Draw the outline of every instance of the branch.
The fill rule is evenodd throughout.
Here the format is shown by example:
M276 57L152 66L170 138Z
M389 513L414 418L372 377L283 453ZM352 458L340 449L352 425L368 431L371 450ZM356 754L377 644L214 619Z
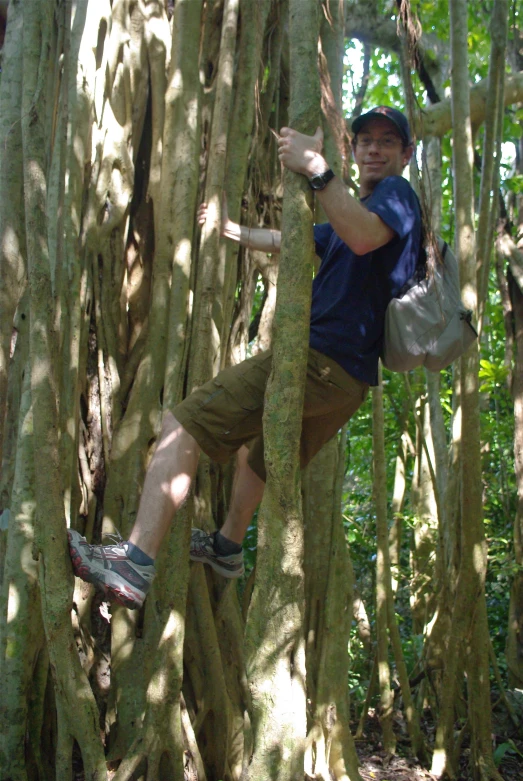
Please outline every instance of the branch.
M422 138L429 135L441 137L451 130L452 124L450 99L446 99L435 105L426 108L422 113L422 121L421 126L415 128L416 136ZM486 113L486 105L488 85L488 79L484 79L470 88L471 118L472 125L476 127L484 121ZM504 105L507 106L523 100L523 71L513 75L506 75L505 85Z
M396 22L386 18L376 18L374 14L370 14L368 10L356 5L348 8L346 18L346 36L350 39L356 38L364 44L368 44L372 46L378 46L385 49L399 53L400 43L397 33Z
M347 12L345 30L347 39L356 39L370 46L376 46L400 55L401 43L397 33L397 22L389 18L376 18L375 14L369 13L368 5L351 5ZM440 40L434 33L424 33L417 46L416 54L419 59L419 67L432 83L435 72L444 70L448 61L448 42ZM420 69L420 78L425 82Z
M419 52L416 58L416 67L420 79L425 88L428 97L432 104L436 104L442 101L438 93L431 77Z
M349 8L346 18L346 36L351 39L357 39L364 44L377 47L399 54L401 44L397 34L396 22L387 18L376 20L375 16L369 13L368 6L356 4ZM430 87L434 82L433 72L441 69L448 53L448 43L440 40L433 34L423 34L417 48L418 73L427 90L428 97L434 101L437 97L437 93L431 94ZM425 109L421 125L413 128L418 139L431 135L441 137L452 129L450 99L445 99ZM486 111L487 78L470 87L471 111L471 120L473 128L482 123L485 117ZM512 75L505 75L505 85L504 106L523 101L523 71Z
M452 129L451 104L448 98L439 103L423 109L421 113L421 122L413 128L415 136L419 139L429 136L442 137ZM472 125L476 127L485 120L488 79L484 79L470 88L471 118ZM504 106L523 101L523 71L513 75L506 75L505 85ZM349 118L347 121L349 128L353 118Z
M423 58L423 53L420 46L422 28L419 19L415 13L413 13L408 0L396 0L396 4L398 8L399 18L403 27L403 36L406 44L407 56L415 68L424 87L431 104L439 103L441 99L436 89L435 85L426 65ZM438 63L438 72L440 69L440 63Z

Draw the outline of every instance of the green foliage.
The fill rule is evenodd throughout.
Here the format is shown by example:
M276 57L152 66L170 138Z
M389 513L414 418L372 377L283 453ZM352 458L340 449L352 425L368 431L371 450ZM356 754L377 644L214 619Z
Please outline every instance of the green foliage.
M428 33L431 32L436 34L441 40L448 40L450 36L450 29L448 7L448 0L436 0L433 2L430 0L421 0L421 2L413 3L413 10L418 16L422 24L423 30Z
M504 189L508 190L514 194L518 195L523 193L523 175L515 175L510 177L505 178L503 183Z
M349 664L348 685L351 698L358 703L362 703L365 699L370 683L372 664L372 658L367 657L363 646L357 632L355 625L352 626L348 651L349 657Z
M495 274L491 272L484 332L481 345L480 382L483 500L489 557L486 591L490 631L501 672L506 673L505 647L510 586L515 569L513 546L513 529L516 495L513 448L513 403L507 386L509 375L505 362L505 337L503 315ZM344 496L344 521L359 590L365 603L372 626L374 609L373 598L375 547L374 516L372 500L372 454L370 401L349 427L347 466ZM404 110L398 57L375 48L371 54L370 77L362 111L384 102ZM489 28L493 2L486 0L481 3L470 3L468 40L470 79L472 85L487 77L491 43ZM411 637L408 584L410 576L409 547L413 519L407 495L403 518L404 537L401 558L400 587L397 598L400 631L409 669L415 665L420 653L417 640ZM384 392L388 496L391 496L397 446L401 431L400 420L405 393L400 376L384 372ZM501 190L512 197L523 193L523 176L516 173L512 158L522 133L523 109L511 106L505 111L503 130L503 163L501 171ZM449 45L450 30L448 0L416 0L411 6L419 18L425 33L439 38L439 54ZM452 246L454 242L455 225L452 162L452 133L447 133L442 139L442 222L439 233ZM357 51L363 51L359 44L349 40L347 50L353 54L346 62L344 107L351 115L361 76L354 58ZM453 380L450 368L441 374L441 404L448 433L452 420ZM424 394L424 378L422 371L411 376L412 395ZM355 666L365 681L368 677L365 665L357 659L358 646L355 640L350 644ZM414 75L413 86L420 106L426 104L426 96L418 78ZM451 74L450 69L439 88L441 97L447 97ZM476 135L476 153L482 158L483 128ZM511 17L516 25L520 14L520 4L512 6ZM479 195L480 170L474 171L474 187ZM408 424L411 437L416 437L412 416ZM407 486L413 466L410 459L407 465ZM350 682L356 694L360 685L356 678Z
M365 103L367 109L374 105L386 104L402 108L403 102L401 83L401 72L399 60L396 54L386 53L376 47L371 54L369 74L370 74ZM349 55L346 59L344 78L344 108L348 115L353 114L355 96L358 89L361 76L360 68L353 65L356 61L353 53L361 50L361 46L353 41L348 41L347 48Z
M487 360L483 359L480 362L480 366L479 377L483 384L480 387L480 392L486 392L490 393L495 392L501 388L505 384L508 374L508 368L502 364L497 364Z
M480 362L482 465L485 523L489 554L489 563L486 585L486 595L490 632L501 673L506 674L506 663L504 654L507 632L507 621L510 586L515 570L513 547L513 529L516 495L513 447L513 403L507 387L507 372L504 362L504 327L499 295L494 287L496 275L492 274L490 292L486 310L486 329L487 337L482 344L482 358Z
M496 767L498 768L506 754L516 755L523 758L523 754L519 751L515 744L512 740L508 740L508 741L501 744L495 749L493 756Z

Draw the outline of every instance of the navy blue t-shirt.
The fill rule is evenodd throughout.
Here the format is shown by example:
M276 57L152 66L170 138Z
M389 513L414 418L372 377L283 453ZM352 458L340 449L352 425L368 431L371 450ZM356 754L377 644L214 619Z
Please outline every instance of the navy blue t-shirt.
M385 311L388 304L413 274L418 260L421 229L421 219L418 199L409 183L402 176L390 176L378 183L371 195L363 201L365 207L379 216L396 234L389 243L367 254L358 256L337 236L329 223L314 226L316 251L322 262L313 283L310 336L310 346L333 359L355 378L376 386L378 363L383 337Z

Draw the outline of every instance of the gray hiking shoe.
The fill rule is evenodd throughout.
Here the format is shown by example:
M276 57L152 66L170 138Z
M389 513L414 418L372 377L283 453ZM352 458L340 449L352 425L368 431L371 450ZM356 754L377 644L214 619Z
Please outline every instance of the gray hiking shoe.
M218 573L227 578L239 578L244 574L243 551L235 554L224 556L217 554L214 549L214 539L216 532L210 534L198 529L192 529L191 535L190 554L190 559L193 561L208 564Z
M127 555L127 543L122 540L114 545L92 545L76 531L69 529L68 533L70 554L75 575L85 581L92 583L99 590L103 592L108 600L121 604L130 609L136 609L142 606L151 583L155 575L154 565L139 565L131 561Z

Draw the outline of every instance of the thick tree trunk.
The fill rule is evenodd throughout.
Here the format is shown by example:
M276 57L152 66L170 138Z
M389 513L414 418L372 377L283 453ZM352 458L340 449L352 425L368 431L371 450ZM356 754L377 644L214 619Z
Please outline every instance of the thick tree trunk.
M273 780L299 781L303 778L306 729L306 681L304 636L303 527L300 488L299 447L308 343L312 264L314 252L312 230L311 194L303 177L285 170L284 177L283 227L278 283L279 293L275 319L274 361L266 392L264 414L265 460L267 471L267 482L258 522L259 533L257 574L247 625L247 663L253 706L255 740L253 757L245 777L250 781ZM319 84L316 68L319 17L317 3L290 0L289 12L291 98L289 122L296 130L313 135L319 119Z
M260 62L264 37L264 32L270 5L269 0L249 0L242 5L242 20L239 44L238 78L228 138L228 151L225 190L228 201L230 218L237 222L241 222L241 201L245 185L255 112L255 103L253 99L260 70ZM224 262L220 268L218 294L224 300L221 321L217 323L223 347L221 359L221 367L225 365L230 353L229 335L238 271L238 245L230 243L221 248L225 253ZM252 305L251 298L246 326L247 331ZM249 273L241 275L246 283L249 277ZM244 339L249 341L246 333Z
M304 498L305 554L304 558L306 610L305 626L307 673L307 697L310 703L305 769L308 776L328 781L333 777L338 781L360 781L356 752L350 729L350 706L347 682L349 657L347 651L352 620L353 580L352 565L347 547L340 513L346 439L345 430L338 443L334 438L321 450L303 474L302 481Z
M38 564L32 559L32 547L34 542L36 503L34 493L35 472L34 467L33 418L31 403L30 368L26 367L20 414L20 429L18 437L16 462L10 508L13 516L9 528L6 553L6 566L4 571L0 607L1 632L2 644L0 648L0 678L3 683L0 728L0 777L12 777L15 781L26 778L25 737L29 727L29 713L28 682L32 679L39 653L44 645L44 638L38 582Z
M56 378L58 335L55 329L51 269L47 238L46 199L47 195L45 118L47 114L46 91L43 80L51 61L52 3L29 2L24 5L24 83L22 99L22 137L23 141L25 220L30 292L30 332L31 392L33 409L37 515L35 547L40 557L40 581L43 621L55 688L58 722L58 737L56 755L57 774L70 777L73 738L79 743L87 774L100 781L105 777L105 762L102 746L95 728L98 717L95 701L75 650L70 617L70 592L63 586L72 580L66 553L66 539L59 463L58 420L58 393Z
M205 200L208 204L209 216L202 229L199 266L195 294L192 346L193 358L189 372L189 389L200 386L212 376L220 364L220 351L219 332L221 316L216 323L213 315L215 307L223 305L221 296L215 301L216 292L223 293L225 246L220 240L221 199L225 180L229 115L232 103L232 92L239 0L225 0L218 72L215 87L216 93L214 103L205 194ZM221 289L217 291L216 286L219 274L221 278Z
M6 413L8 374L12 335L12 326L16 308L26 282L26 256L24 224L22 156L22 137L20 119L23 67L23 4L12 2L9 12L9 22L2 54L2 77L0 87L0 170L0 252L0 443L0 464L2 464L4 422Z

